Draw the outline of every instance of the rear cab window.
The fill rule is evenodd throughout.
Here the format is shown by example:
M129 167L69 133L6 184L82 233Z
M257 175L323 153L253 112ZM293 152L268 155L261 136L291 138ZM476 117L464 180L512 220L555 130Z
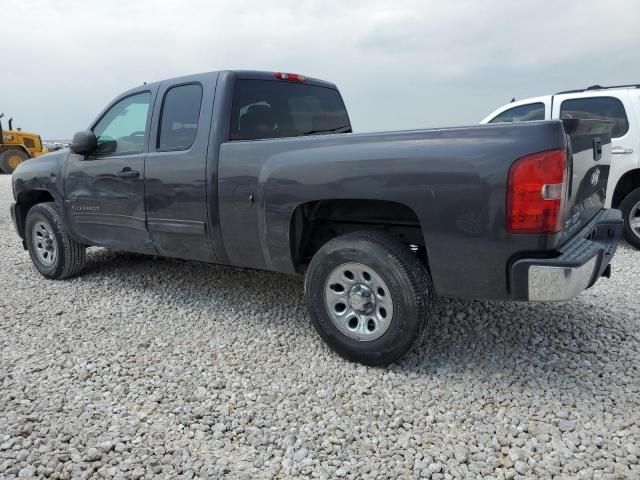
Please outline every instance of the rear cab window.
M580 119L596 119L614 121L614 127L611 134L613 138L618 138L624 136L629 129L629 123L625 109L622 103L619 99L614 97L601 96L599 97L590 97L569 99L562 102L560 109L560 119L567 119L575 118Z
M508 109L502 112L492 119L489 123L506 123L519 122L543 120L545 119L545 104L541 102L538 102L529 104L516 106Z
M162 106L160 124L156 146L159 151L176 150L187 150L193 145L197 133L203 92L200 83L172 86L165 94Z
M235 82L233 95L230 130L230 140L248 140L342 133L352 132L345 106L339 93L335 88L302 83L273 80L240 79Z

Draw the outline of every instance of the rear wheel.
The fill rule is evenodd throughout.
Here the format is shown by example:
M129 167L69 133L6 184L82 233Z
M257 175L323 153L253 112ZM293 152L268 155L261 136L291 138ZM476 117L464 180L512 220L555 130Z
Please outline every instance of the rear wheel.
M52 203L43 203L34 206L28 212L25 225L25 239L30 256L34 265L39 272L47 278L60 279L72 276L80 272L84 266L86 247L76 242L68 235L56 206Z
M640 187L627 195L621 203L620 205L620 209L623 213L624 222L624 236L627 241L636 248L640 249Z
M19 164L30 157L23 151L18 149L11 149L3 152L0 156L0 169L6 173L11 174Z
M340 236L328 242L314 256L307 271L305 281L305 298L314 327L331 348L345 358L369 365L386 365L398 359L419 340L427 324L434 302L434 294L430 276L425 268L407 246L394 237L382 232L364 231Z

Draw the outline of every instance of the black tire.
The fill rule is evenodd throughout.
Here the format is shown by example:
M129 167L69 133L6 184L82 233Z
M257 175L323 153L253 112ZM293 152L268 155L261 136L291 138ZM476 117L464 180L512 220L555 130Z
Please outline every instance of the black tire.
M76 242L68 235L57 207L52 203L42 203L34 206L28 212L25 225L25 239L30 256L35 267L43 276L53 279L64 279L77 274L84 268L86 257L86 247ZM56 253L51 265L47 265L39 256L37 242L34 242L34 226L43 225L48 226L55 241Z
M373 366L385 366L398 359L420 340L429 320L435 300L435 296L431 278L425 267L406 245L394 237L380 231L362 231L343 235L328 241L314 256L307 270L305 280L305 300L313 325L319 334L335 352L349 360ZM361 264L372 269L386 284L393 300L393 313L383 334L378 338L368 341L362 341L349 337L339 329L331 318L325 305L325 289L330 275L347 262Z
M619 207L623 214L624 224L624 236L628 243L640 250L640 232L636 234L630 224L630 218L632 214L632 210L636 209L640 203L640 188L637 188L630 193L624 198Z
M19 149L10 149L5 151L0 154L0 170L8 174L12 174L14 170L18 166L13 164L12 158L19 157L20 159L20 163L30 158L25 152Z

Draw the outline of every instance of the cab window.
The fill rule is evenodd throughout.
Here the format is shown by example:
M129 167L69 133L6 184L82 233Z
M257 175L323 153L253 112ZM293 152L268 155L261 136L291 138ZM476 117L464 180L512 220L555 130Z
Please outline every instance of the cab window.
M158 150L187 150L192 146L196 137L199 120L202 97L202 88L200 84L188 84L170 88L165 95L162 108L160 127L157 143Z
M151 95L148 91L132 95L125 98L113 105L94 127L93 131L97 139L96 155L130 154L142 153L144 146Z
M560 118L565 119L569 118L588 119L602 119L614 122L614 127L612 131L611 136L615 138L620 137L626 134L629 128L629 124L623 104L618 98L610 97L591 97L587 98L578 98L566 100L562 102L560 112Z
M505 123L531 121L544 120L545 116L545 105L541 102L517 106L506 110L492 119L489 123Z
M341 133L352 132L347 112L339 92L334 88L294 82L262 80L237 80L234 87L230 132L230 140L247 140Z

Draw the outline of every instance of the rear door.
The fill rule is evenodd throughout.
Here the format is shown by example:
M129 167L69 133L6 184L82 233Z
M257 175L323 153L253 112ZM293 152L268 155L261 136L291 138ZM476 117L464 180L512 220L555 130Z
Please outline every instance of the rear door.
M640 135L638 124L635 120L631 96L638 91L634 90L592 91L555 95L553 101L552 118L569 119L574 118L607 120L613 122L613 128L611 134L611 166L608 177L606 206L611 207L611 198L620 178L627 172L639 167Z
M217 209L217 199L213 198L207 204L207 151L211 126L213 102L217 79L217 73L180 78L179 82L174 81L161 83L153 116L149 153L145 163L145 198L148 231L159 254L164 256L203 261L215 261L215 255L207 220L208 208Z
M151 111L155 94L154 88L145 88L128 93L114 102L92 127L98 142L97 150L89 155L70 154L66 169L64 198L68 221L76 234L89 244L142 253L156 254L146 227L144 200L144 162L147 149Z

